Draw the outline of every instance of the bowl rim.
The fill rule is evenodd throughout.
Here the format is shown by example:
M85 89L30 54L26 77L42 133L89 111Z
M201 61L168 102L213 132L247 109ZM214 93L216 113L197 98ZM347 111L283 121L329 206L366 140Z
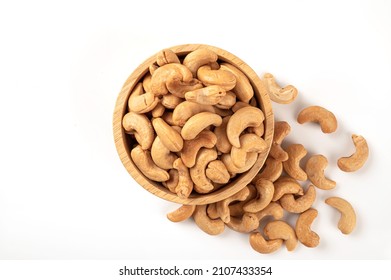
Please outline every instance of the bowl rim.
M122 163L128 172L138 184L151 193L159 197L172 202L188 205L197 205L213 203L229 197L247 186L263 166L269 152L272 142L274 130L274 117L270 99L266 89L255 71L243 61L229 52L214 46L203 44L184 44L166 48L175 52L178 56L182 56L192 51L202 48L207 48L213 51L218 55L219 59L230 63L243 72L249 79L254 89L254 95L257 101L265 115L264 125L265 127L263 139L267 142L268 149L258 155L257 160L251 169L239 175L239 177L225 186L213 192L206 194L194 194L187 198L180 198L176 194L171 192L160 183L151 180L144 176L133 162L130 156L130 149L126 139L126 134L122 126L122 120L127 108L127 102L131 92L135 86L149 70L149 66L156 62L156 57L157 53L147 59L136 68L130 75L125 82L117 98L113 116L113 132L114 140L117 152Z

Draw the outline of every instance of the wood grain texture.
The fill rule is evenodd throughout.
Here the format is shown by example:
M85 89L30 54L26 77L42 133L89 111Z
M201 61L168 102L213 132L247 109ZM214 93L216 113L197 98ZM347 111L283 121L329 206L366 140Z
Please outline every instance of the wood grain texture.
M249 79L254 89L254 95L261 109L265 114L265 131L264 138L269 148L259 154L256 162L250 170L242 174L230 183L214 192L206 194L193 194L188 198L181 198L167 189L161 184L150 180L143 175L135 165L130 156L130 152L134 143L132 143L130 137L124 131L122 127L122 119L126 112L127 108L127 102L131 91L148 71L148 67L156 61L156 54L152 56L135 69L125 82L117 98L113 116L113 131L116 148L119 156L125 168L135 180L144 188L153 194L166 200L177 203L191 205L199 205L213 203L224 199L236 193L249 184L262 167L268 154L272 142L274 126L274 117L269 96L258 76L247 64L232 54L226 51L216 47L202 44L186 44L169 48L179 56L183 56L190 52L200 48L207 48L217 53L219 60L230 63L242 71Z

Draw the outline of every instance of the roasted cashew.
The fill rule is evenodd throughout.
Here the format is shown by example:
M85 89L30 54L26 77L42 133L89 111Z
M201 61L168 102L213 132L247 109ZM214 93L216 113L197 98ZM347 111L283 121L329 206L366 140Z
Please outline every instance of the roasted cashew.
M219 216L223 222L228 223L230 220L230 216L229 204L236 201L241 201L245 200L248 196L250 192L247 186L241 190L233 195L223 200L216 202L216 209Z
M197 205L195 210L193 214L193 217L195 222L199 228L208 234L212 235L216 235L221 234L224 230L225 226L224 222L220 219L212 219L208 216L206 211L207 209L207 205Z
M208 49L204 48L202 48L191 52L187 54L183 61L183 65L184 65L189 68L195 78L196 74L197 76L197 70L202 66L211 63L216 62L218 59L218 55L212 51Z
M231 217L242 217L245 213L243 206L249 201L257 197L257 191L255 187L255 186L250 184L246 187L249 189L249 194L245 200L238 202L233 203L229 205L229 209Z
M352 137L353 142L356 149L355 153L354 153L349 157L341 157L338 161L338 167L343 171L348 172L352 172L357 170L361 168L365 163L369 155L369 151L367 143L364 137L362 136L357 135L353 134Z
M238 174L239 173L243 173L250 169L255 163L258 157L258 153L252 152L254 153L247 153L246 162L244 166L240 168L236 166L233 162L230 154L224 154L221 156L221 160L225 165L230 173Z
M256 182L255 186L257 190L258 194L258 196L254 199L250 201L243 206L244 211L248 212L255 213L263 209L268 206L271 201L273 197L274 191L274 186L272 182L262 178L261 178Z
M231 108L236 102L236 94L231 91L226 91L226 93L215 106L220 109L231 109Z
M192 91L187 92L185 95L185 99L188 101L194 102L199 104L208 105L217 105L226 94L226 91L221 87L216 85L212 85L203 88Z
M325 177L324 172L328 164L328 162L327 158L322 155L312 155L308 160L305 167L306 172L309 180L317 187L324 190L329 190L335 188L336 184L336 182L328 179Z
M175 169L170 169L168 173L169 174L169 178L167 181L163 182L162 181L162 185L166 187L168 189L173 193L177 193L175 191L176 186L178 185L179 177L178 171Z
M165 108L169 109L173 109L177 107L177 106L184 100L172 94L166 94L165 96L164 94L161 100L161 103Z
M304 194L303 190L301 186L295 179L288 177L283 176L278 179L274 182L274 194L272 200L273 201L277 201L283 196L286 194L302 195Z
M186 123L188 119L197 114L203 112L208 112L215 113L215 108L211 105L202 105L197 103L186 101L185 101L181 103L174 109L172 119L175 125L182 126Z
M138 83L130 95L128 101L128 107L129 111L139 113L145 113L151 111L158 104L159 100L157 97L156 97L151 93L150 92L144 93L142 83Z
M271 100L277 103L284 104L288 104L294 101L297 96L297 90L294 86L290 85L287 86L282 88L276 83L275 79L272 74L268 73L264 74L264 75L262 80L269 94Z
M165 107L159 102L151 112L152 113L152 117L155 118L162 117L165 111Z
M173 166L174 169L178 170L178 174L179 178L178 179L178 183L175 189L175 193L181 198L188 198L191 193L193 189L193 181L192 181L189 173L189 169L184 165L182 160L183 159L179 158L174 161Z
M274 239L281 239L285 240L285 244L288 251L292 251L296 248L298 241L294 230L290 225L283 221L277 220L279 221L272 221L267 224L266 225L264 229L264 233L266 237L273 240Z
M156 63L155 63L154 63L150 65L149 68L149 72L152 76L154 73L159 67Z
M172 212L168 213L167 216L168 219L173 222L181 222L185 220L186 220L192 216L195 210L196 206L197 205L182 205L182 206Z
M264 168L261 172L256 175L252 181L252 183L256 183L256 182L259 178L263 178L268 180L272 182L275 182L281 176L283 169L283 167L282 162L278 161L271 157L268 157L265 162Z
M222 124L214 129L214 132L217 138L217 140L216 147L219 152L224 153L229 153L231 150L232 146L228 139L227 133L226 132L226 128L229 120L231 116L227 116L222 119Z
M311 208L300 214L296 222L296 225L295 230L299 241L304 245L311 248L318 246L320 239L318 235L318 234L311 230L311 225L318 214L318 210Z
M209 163L206 169L206 177L210 179L213 182L220 184L225 184L229 181L230 177L230 175L226 167L223 162L219 160L216 160Z
M159 167L167 170L173 168L173 163L178 157L176 154L171 152L161 141L159 136L156 136L151 148L151 156L154 163Z
M290 125L287 122L283 121L278 121L280 122L275 122L275 124L273 140L269 154L275 159L282 162L287 160L289 156L288 156L287 152L282 149L281 144L285 137L290 133L291 129Z
M257 218L256 214L252 213L245 213L242 217L238 218L239 217L230 217L230 221L226 223L227 226L233 230L243 233L247 233L251 232L255 230L259 227L259 221Z
M207 130L203 131L201 131L194 139L190 140L185 140L184 143L183 148L181 152L181 157L183 161L184 164L189 168L193 167L195 165L196 161L196 157L199 150L203 147L208 148L212 148L216 145L217 139L216 135L212 132Z
M349 234L354 230L356 223L356 215L354 210L351 204L347 201L339 197L328 197L325 202L329 205L335 208L341 213L341 217L338 223L338 227L343 234Z
M301 213L305 211L310 208L313 204L316 198L316 191L314 186L310 185L307 190L303 195L296 199L295 198L293 194L285 194L285 195L281 197L279 201L282 207L287 211L293 213Z
M217 203L211 203L213 204L208 204L207 211L207 215L210 217L208 218L215 219L220 219L220 217L217 211L216 204Z
M176 77L167 80L166 85L167 88L170 93L178 97L183 98L185 97L185 92L196 90L202 88L203 86L202 82L196 79L192 79L191 81L187 82L183 82L180 78Z
M180 133L177 132L174 128L169 125L161 118L157 118L153 119L152 124L155 130L161 141L170 151L175 152L182 150L183 146L183 140Z
M251 127L247 128L247 130L249 133L253 133L260 137L262 137L264 133L264 125L262 122L261 125L257 127Z
M249 134L242 134L239 139L240 143L240 148L232 147L231 152L231 157L233 162L236 166L240 168L244 166L246 163L247 153L252 152L260 153L266 150L268 147L264 139L260 138L256 134L252 134L248 133Z
M184 82L190 82L193 78L192 74L189 69L185 66L181 64L177 63L171 63L162 66L156 69L152 75L151 84L151 92L156 96L167 94L168 90L166 84L167 80L175 78L179 79Z
M163 49L157 54L156 59L158 65L161 66L171 63L180 63L180 61L178 57L172 50L168 49Z
M173 112L167 111L165 111L161 117L166 123L172 126L175 126L176 125L173 120Z
M277 251L281 246L283 242L283 239L279 239L267 240L266 241L260 232L254 232L250 234L250 236L249 241L252 248L256 251L262 254L268 254Z
M254 95L253 87L251 85L249 80L245 74L240 70L234 66L230 64L226 63L222 63L220 69L225 70L230 72L235 75L236 80L236 84L233 90L236 94L237 98L242 101L248 103L250 100Z
M138 114L134 112L128 112L123 118L122 124L125 131L129 134L134 134L137 141L141 146L143 150L150 149L154 140L154 133L152 125L149 119L144 115Z
M215 112L217 114L221 116L222 117L231 116L233 114L232 110L228 109L221 109L216 106L214 106Z
M239 137L242 132L248 127L257 127L261 125L265 118L263 112L259 109L255 107L244 107L235 112L231 117L228 122L227 127L227 135L230 142L234 147L240 148L240 142Z
M237 101L232 107L231 109L234 113L240 109L244 107L248 107L252 106L248 103L241 101Z
M214 85L218 85L222 87L223 89L227 91L231 90L235 87L236 83L236 77L230 72L222 69L214 70L211 69L211 66L207 65L204 65L199 68L197 72L197 78L206 86Z
M271 216L276 220L282 219L284 215L284 210L279 204L275 202L271 202L267 207L255 213L256 216L259 222L264 218L268 216Z
M333 113L322 107L318 106L309 106L301 111L299 114L297 119L298 123L302 124L308 122L314 122L319 123L320 126L323 133L331 133L337 130L337 120Z
M131 153L131 157L133 161L137 167L145 176L151 180L159 182L167 181L169 178L169 174L164 170L159 167L154 163L148 150L143 150L141 146L137 145L136 147L132 149Z
M197 155L196 159L196 163L190 170L190 174L195 186L194 187L195 191L199 193L207 193L213 190L214 187L206 176L205 171L206 167L211 161L216 160L217 156L217 152L213 149L201 148Z
M144 92L151 92L151 81L152 75L149 73L147 73L144 77L142 81L142 85L144 90Z
M288 153L288 158L287 160L283 162L283 165L285 172L293 178L300 181L306 181L307 179L307 175L304 170L300 167L300 160L306 156L307 152L303 145L299 144L293 144L289 146L284 150Z
M195 138L199 133L210 125L216 126L220 126L222 122L222 118L218 115L213 113L207 112L201 112L191 117L185 124L182 129L181 134L184 140L191 140Z

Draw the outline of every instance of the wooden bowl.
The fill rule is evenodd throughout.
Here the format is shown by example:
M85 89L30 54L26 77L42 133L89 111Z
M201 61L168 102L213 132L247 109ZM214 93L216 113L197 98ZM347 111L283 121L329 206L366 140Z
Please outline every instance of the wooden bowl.
M224 199L239 191L251 182L263 165L269 152L272 141L274 128L274 118L269 97L265 88L256 73L244 62L234 55L226 51L216 47L200 44L186 44L169 48L174 51L181 58L190 52L200 48L208 48L215 52L218 56L220 61L228 62L235 66L247 75L254 89L254 95L260 108L265 113L265 119L264 123L265 129L264 138L269 148L264 152L259 154L256 162L250 170L237 176L234 181L230 182L216 191L206 194L198 194L193 192L189 198L184 199L171 192L160 183L152 181L144 176L132 161L130 153L133 144L131 139L125 132L122 126L122 120L127 111L127 104L130 93L135 86L144 76L149 70L149 66L156 62L156 55L152 56L135 69L133 73L127 79L117 99L113 117L113 130L116 148L120 158L123 164L132 177L143 187L150 192L159 197L172 202L183 204L194 204L199 205L213 203Z

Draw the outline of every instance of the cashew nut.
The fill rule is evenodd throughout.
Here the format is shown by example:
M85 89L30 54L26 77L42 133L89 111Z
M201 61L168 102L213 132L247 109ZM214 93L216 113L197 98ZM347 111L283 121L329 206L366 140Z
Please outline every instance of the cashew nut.
M182 160L180 159L182 158L179 158L174 161L173 166L174 169L178 170L178 174L179 178L178 179L178 183L175 189L175 193L181 198L188 198L191 193L193 189L193 181L192 181L189 173L189 169L184 165Z
M260 153L266 150L268 147L264 139L260 138L256 134L252 134L248 133L249 134L242 134L239 139L240 143L240 148L234 147L232 147L231 152L231 157L234 164L239 168L244 166L246 162L247 154L247 153L252 152Z
M367 143L364 137L362 136L357 135L353 134L352 137L353 142L356 149L355 153L354 153L349 157L341 157L338 161L338 167L343 171L348 172L352 172L357 170L361 168L365 163L368 157L369 153L369 151Z
M329 205L337 209L341 214L341 215L340 219L338 223L338 227L343 234L349 234L354 230L356 223L356 215L354 210L351 204L347 201L346 200L339 197L328 197L325 202Z
M142 83L143 88L145 92L149 92L151 91L151 87L150 89L152 75L149 73L147 73L144 77Z
M133 161L138 168L145 176L151 180L159 182L167 181L169 178L169 174L164 170L159 167L154 163L148 150L143 150L141 146L137 145L136 147L132 149L131 153L131 157Z
M333 113L322 107L318 106L309 106L301 111L299 114L297 119L298 123L302 124L308 122L314 122L319 123L320 126L323 133L331 133L337 130L337 120Z
M161 66L171 63L180 63L180 61L178 57L172 50L168 49L162 49L157 55L156 60L158 65Z
M166 187L170 191L173 193L177 193L175 191L176 186L178 185L179 177L178 171L175 169L170 169L168 173L169 174L169 178L167 181L163 182L162 181L162 185Z
M166 108L169 109L173 109L177 107L183 100L180 98L172 94L166 94L165 96L164 94L161 100L161 104Z
M288 153L288 158L287 160L283 162L283 165L285 172L293 178L300 181L306 181L307 179L307 175L304 170L300 167L300 160L306 156L307 152L303 145L299 144L293 144L289 146L284 150Z
M156 63L155 63L154 63L150 65L149 68L149 72L152 76L154 73L159 67Z
M228 109L221 109L216 106L214 106L215 112L217 114L221 116L222 117L231 116L233 114L232 110Z
M325 177L324 172L328 164L328 162L327 158L322 155L312 155L308 160L305 167L306 172L309 180L317 187L324 190L329 190L335 188L336 184L336 182L328 179Z
M185 98L185 94L186 92L196 90L202 88L203 86L202 82L196 79L192 79L192 80L188 82L184 82L178 77L175 77L168 79L166 83L166 86L169 92L174 95L181 98Z
M273 240L274 239L281 239L285 240L285 244L288 251L292 251L296 248L298 241L294 230L290 225L283 221L277 220L279 221L272 221L267 224L266 225L264 229L264 233L266 237Z
M241 217L230 217L230 221L226 223L227 226L233 230L243 233L247 233L251 232L255 230L259 227L259 221L257 218L256 214L252 213L243 213L245 214Z
M225 165L230 173L232 173L236 174L245 172L251 168L255 163L258 157L258 154L254 152L250 153L247 153L246 162L244 166L240 168L235 165L232 160L232 158L230 154L224 154L221 156L221 160Z
M185 220L186 220L192 216L196 207L195 205L182 205L182 206L172 212L168 213L167 216L168 219L173 222L181 222Z
M238 202L233 203L229 205L229 209L231 217L242 217L245 213L243 206L249 201L257 197L257 191L255 187L255 186L250 184L246 187L249 189L249 194L245 200Z
M215 106L220 109L230 109L236 102L236 97L235 93L231 92L232 91L227 91L226 93Z
M212 235L216 235L221 234L224 230L225 226L224 222L220 219L211 219L207 214L207 205L197 205L195 210L193 214L193 217L195 222L199 228L208 234Z
M187 92L185 95L185 99L188 101L195 102L200 104L209 105L217 105L226 94L226 92L222 87L215 85L211 85L213 86L208 86L203 88L192 91Z
M273 197L274 191L274 186L272 182L268 180L261 178L256 182L255 186L257 190L258 194L257 198L254 199L250 201L243 206L244 211L248 212L255 213L263 209L268 206L271 201Z
M231 150L232 146L228 139L227 133L226 132L226 128L229 120L231 116L227 116L222 119L222 124L214 129L214 132L217 138L217 140L216 147L219 152L224 153L229 153Z
M196 160L196 164L190 169L190 173L192 180L194 183L194 189L199 193L207 193L213 190L214 187L206 176L205 171L206 167L209 163L217 158L217 152L213 149L201 148L197 155Z
M236 83L236 79L235 75L228 71L220 69L216 70L212 70L210 65L204 65L199 68L197 72L197 78L206 86L214 85L218 85L222 87L223 89L227 91L231 90L235 87Z
M265 118L263 112L259 109L255 107L244 107L235 112L231 117L228 122L227 127L227 135L230 143L235 147L240 148L240 142L239 137L242 132L248 127L257 127L261 125Z
M203 131L201 131L194 139L190 140L185 140L184 143L183 148L181 152L181 157L185 165L190 168L194 166L196 161L196 157L199 150L203 147L208 148L212 148L216 145L217 139L216 135L212 132L207 130Z
M256 183L256 182L259 178L263 178L268 180L272 182L274 182L281 176L283 169L283 167L282 162L278 161L271 157L268 157L266 160L264 169L259 173L256 175L252 181L252 183Z
M297 96L297 90L294 86L290 85L287 86L282 88L276 83L275 79L272 74L268 73L266 73L263 78L263 82L269 94L271 100L277 103L284 104L288 104L294 101Z
M173 112L167 111L165 111L161 117L166 123L172 126L176 125L173 120Z
M130 95L128 101L128 107L129 111L135 112L138 113L145 113L150 111L158 104L159 100L157 97L156 97L151 93L150 92L144 93L142 83L138 83Z
M173 162L178 158L176 154L172 153L161 141L159 136L156 136L151 148L151 155L152 159L157 166L163 169L171 169L173 166Z
M261 125L257 127L251 127L247 128L247 130L249 133L253 133L260 137L262 137L264 133L264 125L262 122Z
M247 186L241 190L233 195L223 200L216 202L216 209L219 216L223 222L228 223L230 220L230 215L229 204L235 201L241 201L245 200L248 196L250 192Z
M277 251L281 246L283 242L283 239L279 239L267 240L266 241L260 232L254 232L250 234L250 236L249 241L252 248L256 251L262 254L268 254Z
M314 186L310 185L307 190L305 194L296 199L295 198L293 194L286 194L281 197L279 201L280 201L281 206L287 211L293 213L301 213L305 211L310 208L315 200L316 196L316 191Z
M311 230L311 225L318 214L318 210L311 208L300 214L296 222L296 225L295 230L299 241L304 245L311 248L318 246L320 239L318 235L318 234Z
M271 216L276 220L282 219L284 215L284 211L282 207L278 203L274 202L271 202L267 207L255 213L255 214L257 217L258 221L260 221L264 218L268 216Z
M245 74L240 70L234 66L230 64L226 63L222 63L220 69L225 70L230 72L235 75L236 80L236 84L233 90L236 94L237 98L242 101L248 103L253 96L254 94L253 88L251 85L249 80Z
M210 217L208 218L215 219L220 219L220 217L217 211L216 204L217 203L211 203L213 204L208 204L207 211L207 215Z
M130 134L134 134L137 141L141 146L143 150L150 149L154 140L154 133L152 125L148 118L144 115L138 114L134 112L128 112L123 118L122 124L125 131Z
M152 117L156 118L161 117L162 117L165 111L165 107L159 102L151 112L152 113Z
M186 101L185 101L181 103L174 109L172 119L175 125L182 126L186 123L188 119L197 114L203 112L208 112L215 113L215 108L211 105L202 105L197 103Z
M213 113L207 112L201 112L191 117L185 124L182 129L181 134L184 140L191 140L195 138L200 132L210 125L217 126L221 125L222 122L222 118L218 115Z
M295 179L288 177L283 176L285 177L280 177L279 179L274 182L274 194L272 200L273 201L277 201L282 197L287 194L302 195L304 194L303 190L301 186Z
M209 163L206 169L206 177L210 179L212 181L219 184L225 184L229 181L230 177L230 175L226 167L223 162L219 160L216 160Z
M275 159L282 162L287 160L289 156L288 156L287 152L282 149L281 144L285 137L290 133L291 129L290 125L286 122L284 121L280 121L275 123L274 133L273 140L270 150L269 154Z
M183 65L184 65L189 68L195 78L197 71L201 66L214 62L216 62L218 58L218 55L212 51L208 49L204 48L200 49L198 49L187 54L183 61Z
M235 112L244 107L248 107L252 106L248 103L242 101L238 101L231 107L233 108L231 108L233 112Z
M183 147L183 140L180 133L175 130L174 128L169 125L161 118L155 118L157 119L153 119L152 124L155 130L161 141L167 148L168 149L173 152L177 152L181 150Z

